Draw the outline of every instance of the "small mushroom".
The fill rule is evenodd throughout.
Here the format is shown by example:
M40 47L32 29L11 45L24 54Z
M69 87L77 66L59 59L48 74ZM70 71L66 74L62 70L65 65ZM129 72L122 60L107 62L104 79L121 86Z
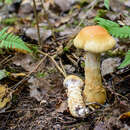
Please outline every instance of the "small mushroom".
M86 114L90 113L89 112L88 108L86 108L84 103L83 100L82 93L82 89L84 82L83 84L82 78L81 80L78 76L70 75L66 77L63 84L65 84L63 85L67 88L68 104L69 110L72 116L77 117L82 117L82 118L86 116Z
M79 33L74 40L74 46L78 48L83 49L88 52L85 53L85 87L83 91L83 95L84 101L86 105L89 103L95 103L104 104L106 100L106 91L103 86L102 83L100 71L100 53L104 52L114 47L116 42L112 36L110 36L108 32L103 27L95 25L96 26L89 26L82 29Z

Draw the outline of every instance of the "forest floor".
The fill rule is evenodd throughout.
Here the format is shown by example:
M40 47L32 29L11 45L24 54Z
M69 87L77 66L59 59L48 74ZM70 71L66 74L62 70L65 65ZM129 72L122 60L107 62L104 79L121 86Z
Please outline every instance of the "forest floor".
M47 0L44 2L36 0L36 6L40 30L40 40L38 39L37 30L37 21L34 14L33 0L16 0L9 5L0 3L0 30L8 26L8 31L20 37L23 41L27 43L28 47L33 50L33 54L19 52L13 50L5 49L0 49L0 71L5 70L11 74L11 75L1 79L0 84L5 85L10 91L13 90L11 94L11 101L7 103L5 107L0 110L0 130L52 130L118 130L130 130L130 67L128 66L119 70L118 67L124 59L124 53L130 48L130 39L122 39L116 38L117 42L116 46L112 51L101 54L101 68L103 84L107 92L107 100L103 107L95 110L84 119L72 117L68 110L66 90L63 85L64 78L64 73L79 75L84 81L84 56L85 52L82 50L77 50L73 45L73 39L82 28L89 25L94 25L97 23L93 20L97 16L114 21L121 25L126 25L130 26L130 1L128 0L122 2L118 0L111 1L109 11L105 8L103 0L76 1L77 0Z

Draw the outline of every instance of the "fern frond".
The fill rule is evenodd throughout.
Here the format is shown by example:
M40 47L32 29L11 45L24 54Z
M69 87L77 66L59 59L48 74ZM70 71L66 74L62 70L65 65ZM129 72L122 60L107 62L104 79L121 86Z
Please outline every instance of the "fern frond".
M98 17L96 17L95 20L100 26L107 27L120 27L119 24L118 24L115 22L108 20Z
M130 64L130 50L127 51L129 52L127 52L124 60L119 67L120 68L126 67L126 66Z
M128 26L119 27L121 26L115 22L108 20L98 17L96 18L95 19L99 25L107 29L109 33L115 37L123 38L127 38L130 37L130 27Z
M104 0L104 6L109 10L110 1L108 0Z
M120 27L120 25L115 22L108 20L98 17L96 17L95 20L99 25L107 29L109 33L115 37L124 38L128 38L129 37L130 39L130 26L126 26ZM129 52L127 52L124 60L119 67L120 68L126 67L126 66L130 64L130 50L127 51Z
M125 38L126 38L130 37L130 27L126 26L122 27L114 27L110 29L108 29L108 32L114 36L114 37Z
M15 34L10 33L6 33L7 28L4 28L0 33L0 48L6 48L15 49L19 51L21 51L24 52L22 51L32 52L19 37L14 35Z

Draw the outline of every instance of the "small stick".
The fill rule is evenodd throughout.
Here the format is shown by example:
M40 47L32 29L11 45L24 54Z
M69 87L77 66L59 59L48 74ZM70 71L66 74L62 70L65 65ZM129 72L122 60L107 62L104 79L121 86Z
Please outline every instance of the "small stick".
M42 108L35 108L31 109L14 109L2 112L0 112L1 113L6 113L13 112L16 111L14 112L21 111L36 111L40 109L44 109Z
M67 76L65 72L61 69L53 57L49 56L48 56L53 62L59 71L61 72L64 77L66 77Z
M56 39L54 32L54 28L52 24L50 22L48 18L48 14L45 8L43 2L44 4L44 0L40 0L44 13L44 15L47 21L49 26L52 31L52 35L55 41Z
M77 62L73 59L70 57L71 56L66 54L67 58L76 66L78 66Z
M55 65L57 68L65 78L67 76L65 72L61 69L55 60L54 57L56 57L56 55L52 56L51 56L46 53L39 50L38 51L38 52L44 55L49 57Z
M6 57L0 62L0 66L1 64L5 64L3 63L9 60L8 59L12 56L10 55Z
M62 69L66 76L67 76L67 75L62 63L61 58L60 59L60 65Z
M31 72L28 72L30 73L26 76L19 82L14 86L12 87L14 90L22 83L35 71L37 70L37 69L46 58L46 56L42 59L41 60Z
M37 29L38 41L39 46L41 46L41 40L40 33L39 24L38 15L36 9L36 4L35 0L33 0L34 8L34 14L35 16Z

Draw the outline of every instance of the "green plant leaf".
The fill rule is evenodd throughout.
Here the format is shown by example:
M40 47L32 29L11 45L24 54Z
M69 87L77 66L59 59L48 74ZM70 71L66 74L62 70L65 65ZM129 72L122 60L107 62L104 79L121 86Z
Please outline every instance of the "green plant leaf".
M130 64L130 50L127 51L129 52L127 52L124 60L119 67L119 68L123 68Z
M130 26L126 26L120 27L120 25L115 22L108 20L98 17L96 17L95 20L98 24L106 29L109 33L115 37L122 38L130 38ZM130 50L128 50L128 52L126 53L125 60L121 63L122 64L118 67L121 68L125 67L130 64Z
M13 35L15 34L10 33L6 33L6 30L9 28L5 28L1 31L0 32L0 48L3 48L16 49L19 51L23 51L21 52L26 51L31 53L32 52L25 44L23 40L22 42L22 39L17 36Z
M108 28L115 27L120 27L120 25L115 22L99 17L96 17L94 20L100 25L106 28L107 26Z
M0 2L4 2L6 4L10 4L15 0L0 0Z
M122 27L116 27L108 28L108 32L114 36L115 37L123 38L127 38L130 37L130 27L126 26Z
M48 74L39 72L35 75L39 78L43 78Z
M0 70L0 80L8 76L9 76L9 72L8 72L4 69L2 70Z
M98 17L96 17L95 20L98 24L106 29L109 33L115 37L123 38L127 38L130 37L130 26L126 26L120 27L120 25L115 22L108 20Z
M18 20L18 18L14 17L9 17L11 18L6 18L1 20L0 22L1 24L10 25L14 25Z
M109 7L110 1L108 0L104 0L104 5L109 11Z

